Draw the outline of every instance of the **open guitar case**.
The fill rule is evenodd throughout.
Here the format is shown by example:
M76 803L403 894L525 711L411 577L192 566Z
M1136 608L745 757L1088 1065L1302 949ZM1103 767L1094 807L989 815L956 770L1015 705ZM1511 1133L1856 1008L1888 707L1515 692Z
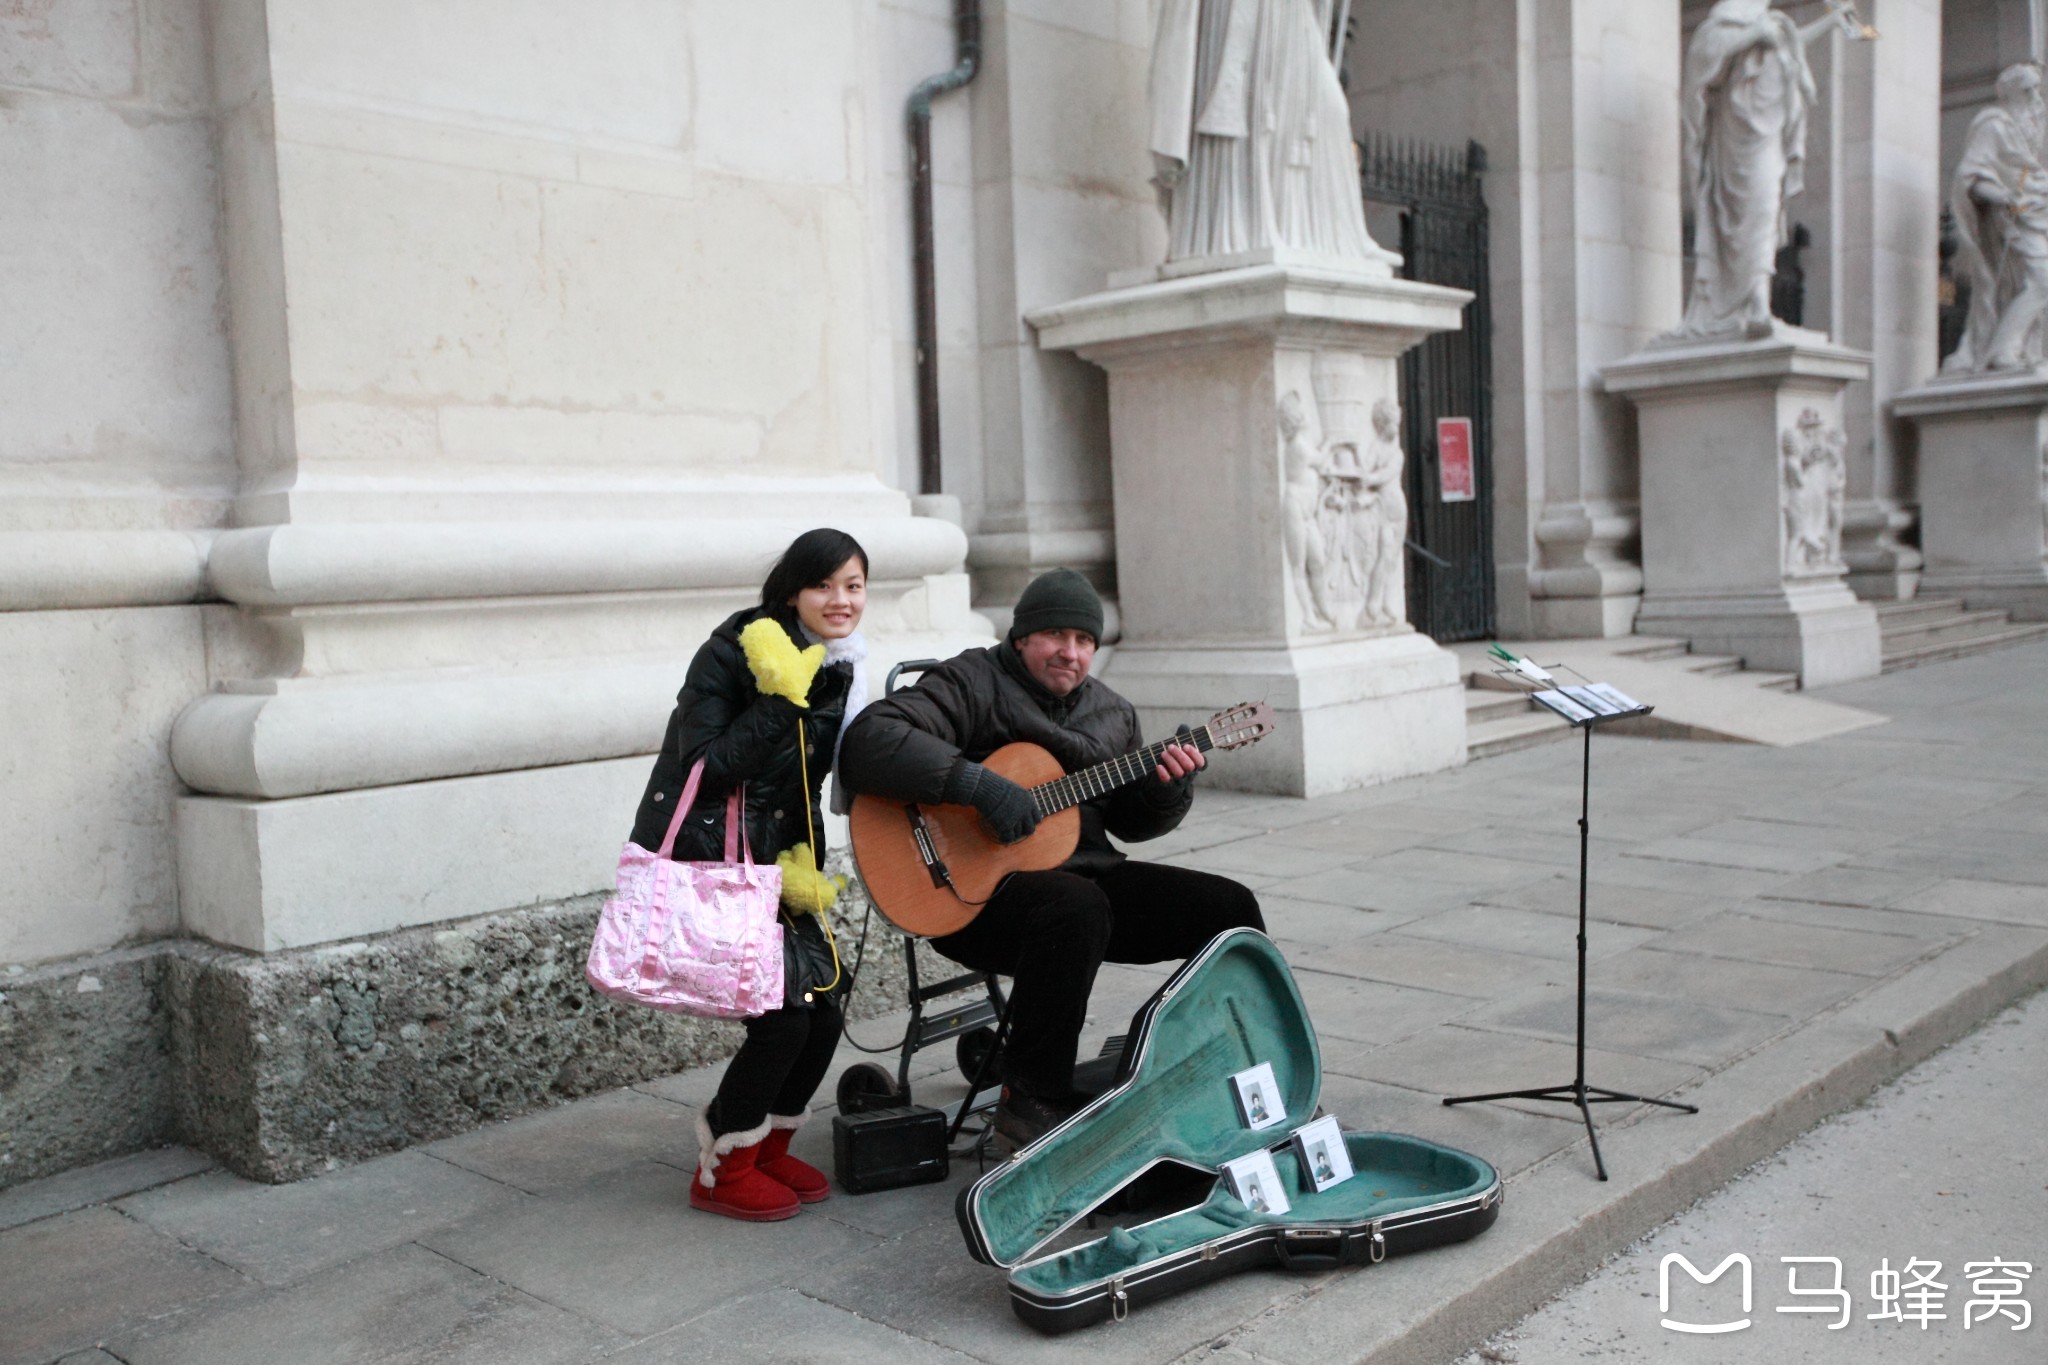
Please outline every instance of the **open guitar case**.
M1071 1118L962 1190L955 1211L972 1257L1007 1270L1013 1309L1024 1322L1051 1334L1124 1317L1132 1307L1255 1266L1324 1270L1469 1239L1498 1218L1503 1189L1495 1169L1477 1157L1415 1137L1386 1133L1344 1134L1355 1175L1317 1194L1296 1162L1289 1135L1316 1113L1321 1075L1319 1045L1296 983L1276 945L1257 930L1241 929L1220 936L1182 966L1136 1013L1111 1087ZM1155 1188L1170 1162L1195 1179L1192 1205L1075 1244L1081 1221L1133 1190L1149 1171ZM1279 1216L1255 1212L1232 1195L1217 1168L1268 1145L1292 1206ZM1261 1062L1270 1063L1287 1111L1284 1123L1255 1132L1242 1120L1230 1077Z

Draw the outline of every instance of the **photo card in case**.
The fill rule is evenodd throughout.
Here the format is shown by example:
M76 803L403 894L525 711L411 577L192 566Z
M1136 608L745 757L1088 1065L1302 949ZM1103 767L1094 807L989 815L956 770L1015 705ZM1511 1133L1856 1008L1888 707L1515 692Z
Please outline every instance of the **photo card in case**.
M1292 1208L1284 1184L1270 1151L1263 1148L1223 1164L1221 1171L1232 1194L1256 1214L1285 1215Z
M1291 1139L1304 1176L1316 1192L1321 1192L1350 1178L1354 1172L1339 1124L1334 1116L1326 1115L1294 1131Z
M1266 1061L1231 1076L1230 1081L1241 1118L1251 1130L1262 1130L1282 1123L1286 1117L1286 1111L1272 1066Z

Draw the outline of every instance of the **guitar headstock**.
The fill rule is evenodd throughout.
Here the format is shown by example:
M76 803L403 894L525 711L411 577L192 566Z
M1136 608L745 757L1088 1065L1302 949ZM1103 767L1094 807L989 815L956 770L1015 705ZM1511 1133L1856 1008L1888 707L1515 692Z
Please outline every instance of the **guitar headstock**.
M1261 701L1240 703L1212 716L1205 725L1216 749L1223 750L1239 748L1256 742L1274 731L1276 724L1274 713L1268 703Z

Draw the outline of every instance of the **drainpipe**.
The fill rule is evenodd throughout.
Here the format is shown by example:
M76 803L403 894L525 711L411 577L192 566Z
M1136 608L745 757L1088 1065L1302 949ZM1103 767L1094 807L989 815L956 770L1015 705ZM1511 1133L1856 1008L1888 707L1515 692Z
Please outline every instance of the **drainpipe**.
M918 492L933 495L941 491L941 462L934 237L931 168L931 101L936 95L962 87L974 79L978 69L981 29L979 0L956 0L956 65L925 80L910 95L907 111L912 148L913 244L918 415Z

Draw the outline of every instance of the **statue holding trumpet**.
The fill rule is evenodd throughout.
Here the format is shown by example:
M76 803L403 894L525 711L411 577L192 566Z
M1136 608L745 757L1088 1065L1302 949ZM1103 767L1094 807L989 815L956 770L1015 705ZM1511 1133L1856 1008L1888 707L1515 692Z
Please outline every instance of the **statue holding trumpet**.
M1822 15L1802 26L1766 0L1720 0L1696 29L1685 54L1682 94L1685 183L1694 215L1694 265L1684 318L1664 344L1764 338L1774 334L1769 291L1777 253L1789 238L1787 202L1803 190L1807 122L1818 95L1805 50L1830 30L1864 42L1877 36L1849 0L1826 0Z

